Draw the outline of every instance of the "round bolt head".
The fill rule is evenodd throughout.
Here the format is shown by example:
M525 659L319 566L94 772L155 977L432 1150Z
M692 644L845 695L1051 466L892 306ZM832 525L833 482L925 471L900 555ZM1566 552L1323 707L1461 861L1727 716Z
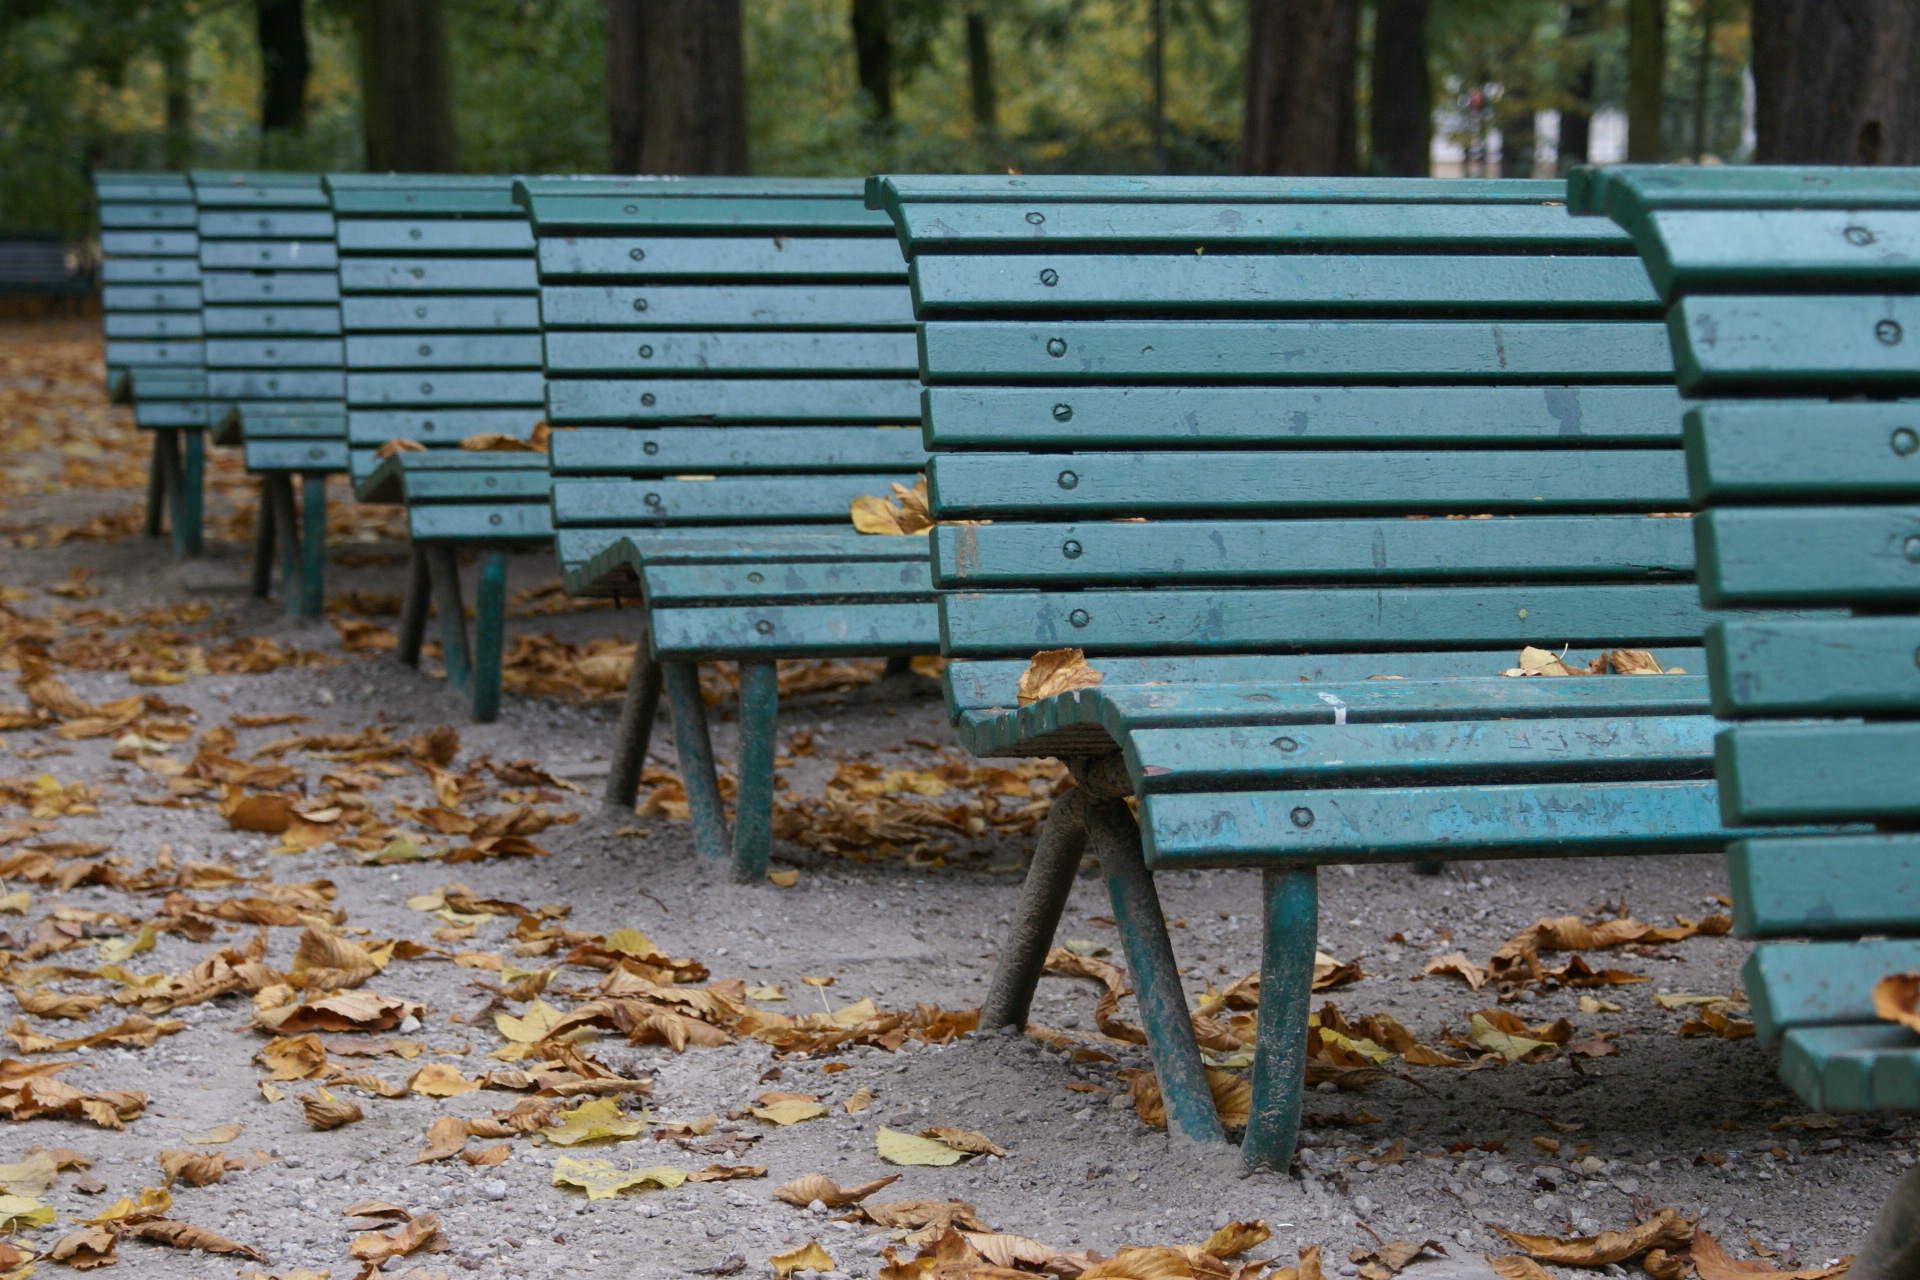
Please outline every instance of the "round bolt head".
M1902 341L1903 335L1902 326L1896 321L1890 318L1880 320L1875 326L1875 336L1882 344L1890 346L1896 345Z
M1314 815L1311 809L1305 806L1300 806L1293 809L1290 814L1290 819L1296 827L1303 830L1311 827L1314 822Z
M1083 628L1090 624L1090 615L1084 609L1074 609L1068 616L1069 624L1076 628Z

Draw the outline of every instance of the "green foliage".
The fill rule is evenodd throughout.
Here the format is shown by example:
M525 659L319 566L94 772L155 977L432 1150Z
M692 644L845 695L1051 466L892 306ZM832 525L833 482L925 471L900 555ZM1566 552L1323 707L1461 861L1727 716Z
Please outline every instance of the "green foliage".
M604 0L462 0L449 6L449 36L461 167L482 173L554 173L599 172L606 168L609 144L605 90L607 65Z

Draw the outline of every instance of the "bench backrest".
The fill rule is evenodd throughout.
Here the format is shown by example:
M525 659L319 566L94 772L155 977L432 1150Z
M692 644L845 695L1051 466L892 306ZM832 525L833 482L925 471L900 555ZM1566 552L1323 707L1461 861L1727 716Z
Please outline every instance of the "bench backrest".
M647 527L768 525L848 528L852 497L887 491L888 481L912 482L924 459L916 424L919 390L905 268L885 215L865 209L857 181L724 179L650 181L565 179L521 182L538 242L556 536L563 565L588 561L624 531Z
M933 511L945 523L932 535L945 654L983 662L951 666L950 694L960 706L1011 705L1011 679L1037 649L1082 647L1112 679L1326 679L1495 673L1513 666L1519 647L1654 648L1669 665L1696 663L1704 619L1692 577L1687 506L1677 398L1657 299L1626 235L1601 221L1567 217L1563 183L1382 180L1160 180L877 178L869 197L896 217L919 315Z
M138 368L196 372L202 364L199 244L193 189L183 174L104 172L94 174L102 260L100 271L106 365L110 393L121 402L132 398L131 370ZM195 395L189 421L163 425L204 426L204 406Z
M339 402L344 394L334 219L318 174L193 171L192 182L198 212L210 426L218 428L231 410L241 402Z
M523 209L512 201L512 177L334 174L326 182L336 223L352 473L356 483L372 472L376 448L392 439L408 439L433 448L457 448L466 437L493 432L527 439L542 416L541 344L532 238Z

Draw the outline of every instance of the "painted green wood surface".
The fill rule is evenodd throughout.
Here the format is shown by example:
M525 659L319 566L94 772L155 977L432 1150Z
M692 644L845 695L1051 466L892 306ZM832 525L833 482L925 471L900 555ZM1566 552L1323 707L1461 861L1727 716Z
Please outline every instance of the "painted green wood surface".
M1739 394L1854 394L1865 388L1880 394L1920 387L1920 299L1897 296L1803 296L1689 295L1668 314L1679 385L1688 395Z
M1564 511L1669 511L1686 506L1684 459L1677 450L1542 450L1535 450L1078 453L1074 454L943 454L932 459L929 500L935 513L948 519L1126 516L1382 511L1464 515Z
M177 311L197 313L202 301L200 291L192 286L153 287L143 286L110 286L101 289L102 308L112 317L113 313L131 311Z
M924 418L931 446L948 449L1164 446L1176 443L1241 445L1386 442L1440 446L1562 441L1568 443L1669 443L1677 440L1683 404L1672 386L1252 387L1152 386L1144 387L931 387L924 392Z
M481 334L433 334L398 336L354 334L346 337L346 360L350 370L414 369L425 370L476 368L495 370L526 368L538 369L541 364L541 339L539 333Z
M1341 580L1604 579L1646 580L1656 574L1691 574L1693 559L1691 531L1686 521L1629 516L1540 516L1486 520L1327 519L1313 520L1092 521L1058 524L991 523L938 526L931 534L941 587L950 589L1134 582L1153 585Z
M1872 1005L1872 986L1887 973L1920 970L1920 941L1895 940L1756 945L1741 970L1742 986L1751 1003L1757 1038L1768 1044L1788 1028L1877 1023Z
M146 365L197 366L204 362L204 344L196 341L163 342L115 341L104 344L104 363L110 366Z
M1844 1112L1879 1110L1910 1111L1920 1109L1920 1036L1896 1024L1879 1022L1836 1027L1799 1028L1787 1033L1781 1044L1778 1075L1816 1112Z
M1920 277L1920 196L1916 194L1916 207L1901 209L1752 209L1662 210L1646 215L1638 239L1649 274L1661 297L1671 301L1682 293L1759 293L1771 290L1890 293L1908 291Z
M792 423L917 423L920 385L916 378L821 378L795 379L550 379L545 387L550 420L556 425L690 422L787 424Z
M348 417L348 439L356 445L377 446L395 438L415 439L428 444L455 445L467 436L496 431L525 439L542 416L537 400L523 407L502 409L350 410Z
M171 230L149 230L129 231L103 230L99 237L102 254L110 258L116 256L141 257L197 257L198 237L195 231Z
M848 200L860 201L865 189L863 180L853 178L772 177L571 175L522 177L512 180L516 204L523 206L531 196L587 193L601 195L638 195L655 198L722 195L737 198L750 196Z
M128 261L109 259L100 265L101 280L108 284L196 283L201 279L201 267L196 258L161 258Z
M134 406L135 425L143 429L187 427L202 428L206 425L206 405L204 400L191 401L137 401Z
M1920 722L1781 722L1751 721L1725 728L1716 739L1716 773L1722 784L1721 803L1729 821L1754 824L1809 822L1910 822L1920 817L1920 788L1914 787L1912 763L1920 749Z
M644 563L678 562L685 555L710 562L747 557L765 558L776 554L800 562L871 558L896 558L898 554L879 544L890 540L852 534L848 526L776 524L736 526L711 525L677 526L643 526L555 530L555 551L561 565L565 589L572 595L639 597L638 570Z
M1139 730L1129 734L1123 748L1136 793L1364 785L1377 787L1494 782L1649 779L1711 776L1714 719L1700 715L1685 717L1648 716L1522 720L1290 726L1278 734L1271 726Z
M210 270L274 270L333 271L340 265L337 252L330 238L322 241L246 240L227 241L206 240L201 243L199 257L201 267Z
M1366 203L1565 203L1567 187L1565 181L1468 178L1300 177L1014 175L963 175L883 174L866 180L866 199L871 207L894 209L909 203L1006 202L1023 204L1039 199L1051 201L1182 203L1255 202L1323 204Z
M1351 383L1380 383L1413 380L1440 383L1502 383L1556 381L1664 381L1672 377L1671 356L1659 325L1644 322L1375 320L1262 322L1190 321L928 322L922 326L921 370L928 383L975 381L1073 383L1197 381L1215 383L1305 379Z
M1002 317L1015 312L1072 312L1239 315L1399 311L1533 313L1658 315L1659 301L1638 259L1621 256L1565 255L1545 256L1389 253L1373 254L1039 254L923 254L912 266L913 299L922 318Z
M896 284L807 284L785 285L758 283L751 285L639 285L545 286L540 293L541 316L547 328L641 329L664 328L868 328L892 326L907 331L914 322L910 293Z
M204 359L208 368L295 369L341 366L344 345L337 339L286 338L282 339L229 339L209 340L204 345ZM219 395L213 389L210 382L210 394Z
M769 476L696 480L665 478L646 480L562 479L554 488L554 511L557 524L630 524L656 520L745 523L813 520L849 523L849 504L854 496L889 493L888 483L913 484L912 473L890 475L830 475Z
M341 303L342 323L348 332L388 330L443 332L474 330L523 330L537 333L540 323L538 300L531 296L493 295L476 297L435 297L347 296Z
M596 428L585 427L555 432L548 445L556 473L572 475L632 475L638 473L712 472L717 473L866 470L897 473L925 465L925 453L918 433L902 428L871 427L733 427Z
M1701 513L1695 520L1701 595L1709 608L1786 605L1899 605L1920 602L1920 507L1719 507Z
M795 605L667 609L650 612L651 646L656 659L666 661L720 660L761 655L793 658L870 656L900 653L936 653L939 647L934 607L929 603Z
M844 200L783 197L662 197L613 195L534 194L526 203L535 232L543 237L562 230L588 234L631 235L636 231L777 236L812 233L891 235L893 221L883 213L865 209L857 198Z
M197 230L204 239L233 239L328 240L335 234L334 217L328 212L273 210L200 212L197 221Z
M215 404L237 400L262 399L316 400L342 398L346 379L338 368L273 370L242 366L231 369L213 367L210 361L207 373L207 396Z
M537 402L545 388L541 375L536 372L466 372L435 369L409 373L352 372L346 378L346 398L353 406L406 406L527 404Z
M544 454L445 449L398 453L384 459L374 458L372 450L355 450L353 469L358 500L366 502L404 503L417 498L442 501L462 497L546 496L551 488ZM454 481L461 476L471 477L464 486Z
M1603 214L1623 222L1647 210L1685 208L1913 207L1920 204L1920 175L1908 167L1738 166L1609 165L1576 167L1568 179L1569 207L1578 214Z
M771 282L782 280L843 280L906 281L907 265L896 242L890 239L819 236L765 237L638 236L550 237L540 238L537 254L540 272L549 279L573 277L636 279L649 281L699 279L719 281L740 277Z
M1875 712L1910 714L1920 712L1920 618L1891 616L1846 618L1818 621L1715 621L1706 631L1715 714L1728 718L1801 715L1856 715Z
M245 465L249 471L286 471L293 472L344 471L347 466L347 448L344 440L324 441L311 440L247 439L244 443Z
M702 374L710 376L736 373L900 375L916 368L915 340L911 331L798 332L751 330L736 332L649 331L638 333L549 331L545 335L547 373L553 375L623 373L664 376Z
M170 203L116 203L100 205L97 216L101 227L119 230L146 229L198 229L198 216L192 204Z
M647 564L641 575L649 608L731 604L774 603L790 599L825 602L837 599L910 599L931 605L932 593L927 565L923 560L807 563Z
M201 293L204 304L252 304L258 306L280 306L299 303L337 303L340 296L337 280L331 272L302 270L266 273L218 271L208 271L201 277Z
M490 219L510 217L524 219L524 212L512 199L510 182L503 182L491 189L389 190L343 187L337 184L337 175L328 175L332 210L342 221L377 216L447 217L470 216Z
M535 246L532 231L524 221L500 219L443 220L340 218L336 234L336 244L343 253L508 253L531 254Z
M221 306L208 304L203 313L207 334L214 335L278 336L282 335L309 336L336 335L341 332L339 308L335 306L275 306L271 307Z
M1277 861L1397 861L1457 857L1597 856L1712 851L1724 847L1733 834L1719 825L1711 780L1597 782L1150 794L1141 800L1140 815L1149 864L1156 869L1265 865Z
M346 259L339 264L340 287L348 293L385 293L408 294L465 291L491 291L534 292L539 286L533 262L525 257L482 259Z
M553 531L548 504L538 502L518 502L507 504L481 505L428 504L408 508L409 535L414 541L462 541L483 544L489 543L550 540Z
M1728 867L1736 935L1744 938L1819 937L1856 937L1862 934L1909 935L1920 933L1920 835L1807 836L1745 839L1729 847Z
M150 338L154 339L199 338L203 330L200 313L163 313L150 311L116 312L110 310L103 316L103 335L110 339L125 338L129 339Z
M1204 590L944 593L941 599L943 650L951 656L1027 655L1044 648L1082 647L1092 653L1296 651L1498 645L1582 646L1647 647L1679 643L1698 644L1708 618L1692 585L1486 585L1439 587Z
M551 477L542 469L494 469L462 470L407 469L404 473L404 502L410 506L419 503L471 502L488 503L521 499L545 500L551 491Z
M1770 401L1719 401L1688 408L1684 421L1691 493L1696 504L1774 500L1830 501L1878 498L1900 501L1920 494L1920 402L1774 400Z
M338 404L291 402L264 402L239 406L239 411L244 431L249 438L340 438L346 435L345 413Z
M1624 253L1632 246L1625 232L1605 221L1568 218L1563 207L1544 204L1492 204L1068 203L1035 202L911 203L901 206L899 241L912 258L928 253L1074 249L1114 252L1133 246L1193 250L1265 245L1405 252L1411 249L1488 253L1539 250Z

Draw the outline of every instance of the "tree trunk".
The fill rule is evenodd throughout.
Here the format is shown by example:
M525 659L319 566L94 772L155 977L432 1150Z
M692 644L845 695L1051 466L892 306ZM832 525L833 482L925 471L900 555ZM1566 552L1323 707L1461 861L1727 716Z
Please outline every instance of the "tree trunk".
M740 0L607 0L609 159L613 172L712 176L748 173L747 125Z
M1910 0L1753 0L1752 35L1756 98L1757 162L1772 164L1920 165L1920 8Z
M969 79L974 120L977 131L990 132L997 124L997 108L994 83L991 44L987 17L979 11L969 11L966 16L966 31Z
M1372 171L1387 176L1427 176L1430 170L1432 104L1426 34L1428 0L1376 0L1375 36L1371 72L1370 150Z
M1342 175L1355 172L1358 0L1249 0L1249 28L1241 166L1247 174Z
M456 172L458 160L443 0L361 0L357 13L361 48L361 72L366 165L371 172Z
M1659 163L1664 157L1663 126L1665 95L1666 48L1665 39L1666 0L1628 0L1628 77L1627 100L1628 130L1628 161L1638 163Z
M261 131L303 131L306 121L306 89L311 66L304 24L303 0L256 0L256 26L262 61Z
M1570 41L1574 42L1577 58L1567 88L1568 105L1561 110L1557 148L1559 172L1564 175L1572 165L1588 163L1590 153L1592 111L1595 83L1595 59L1583 41L1592 34L1594 24L1593 5L1585 0L1576 0L1568 6L1566 29Z
M173 170L186 170L192 163L191 85L186 29L184 24L167 32L161 51L165 124L163 153L166 167Z
M1536 156L1537 140L1531 88L1522 82L1508 85L1502 104L1500 177L1505 178L1532 178Z
M851 21L859 83L871 102L874 118L878 121L889 121L894 116L891 91L892 63L889 0L852 0Z

